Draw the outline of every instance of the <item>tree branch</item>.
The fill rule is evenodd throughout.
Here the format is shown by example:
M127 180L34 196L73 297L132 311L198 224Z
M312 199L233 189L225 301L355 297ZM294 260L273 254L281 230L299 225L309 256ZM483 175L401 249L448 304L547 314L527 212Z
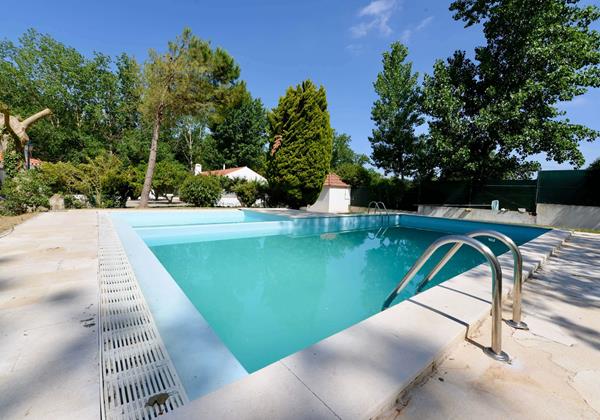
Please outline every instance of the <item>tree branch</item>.
M29 117L22 121L23 128L26 130L28 126L35 122L39 119L52 114L52 111L48 108L45 109Z
M0 103L0 112L4 115L4 119L2 123L6 129L10 131L10 112L8 107L2 103Z

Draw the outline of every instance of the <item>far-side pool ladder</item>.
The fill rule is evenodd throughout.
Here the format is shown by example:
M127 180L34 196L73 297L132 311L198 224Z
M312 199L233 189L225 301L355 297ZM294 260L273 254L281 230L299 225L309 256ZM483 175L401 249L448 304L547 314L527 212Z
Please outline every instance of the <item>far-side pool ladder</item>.
M390 218L390 214L388 209L383 201L372 201L368 203L367 214L370 214L372 208L375 214L381 214L386 216L386 220L389 226Z
M479 252L485 257L492 271L492 329L491 346L484 349L485 353L494 359L505 362L509 360L509 356L502 350L502 273L500 265L496 257L488 247L479 241L468 236L460 235L449 235L438 239L430 245L402 279L386 299L383 305L382 310L388 309L392 302L403 290L434 253L438 249L446 244L467 245Z
M472 238L486 237L496 239L505 244L510 250L513 256L513 301L512 320L507 320L506 323L513 328L527 330L529 329L526 323L522 321L522 270L523 262L522 255L518 247L511 238L499 232L491 230L476 230L465 235ZM417 288L418 293L422 290L425 284L431 280L456 253L461 247L463 243L456 243L421 282Z

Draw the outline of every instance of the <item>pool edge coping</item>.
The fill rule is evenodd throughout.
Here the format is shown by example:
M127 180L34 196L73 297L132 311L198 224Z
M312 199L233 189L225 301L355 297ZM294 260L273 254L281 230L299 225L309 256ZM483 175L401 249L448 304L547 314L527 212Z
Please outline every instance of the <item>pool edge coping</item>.
M113 229L122 245L140 288L151 311L155 325L164 343L170 360L175 367L186 392L191 400L199 388L204 396L230 383L245 378L248 373L218 336L153 253L135 231L125 221L109 216ZM213 369L210 362L215 359L219 359L222 375L206 375L220 380L207 381L204 385L202 380L188 373L199 370L210 373ZM181 359L172 356L179 353L195 354L206 350L210 356L196 359L189 358ZM195 360L200 366L191 363L184 366L176 364L174 360ZM177 322L178 319L193 319L192 323L185 325ZM173 342L185 342L185 346L180 346L176 349Z

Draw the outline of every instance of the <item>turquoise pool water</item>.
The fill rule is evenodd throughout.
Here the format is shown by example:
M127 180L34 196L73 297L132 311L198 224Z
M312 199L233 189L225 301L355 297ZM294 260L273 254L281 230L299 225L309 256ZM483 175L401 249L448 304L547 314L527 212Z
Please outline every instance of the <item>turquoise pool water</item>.
M125 221L132 227L136 229L170 227L187 227L201 225L219 224L242 223L274 221L288 220L288 217L252 211L232 210L209 210L201 211L180 210L167 212L161 211L129 212L115 212L113 216Z
M252 372L350 326L378 312L386 296L430 243L440 236L484 228L493 228L510 236L520 245L546 232L541 229L456 221L415 216L395 216L388 221L393 227L378 229L384 221L376 217L363 217L259 220L252 222L252 214L244 215L246 227L241 224L226 226L230 222L213 219L206 223L222 225L190 228L195 233L186 235L179 220L173 223L174 212L170 219L163 215L160 220L149 218L135 229L211 327L248 372ZM450 263L438 275L430 287L465 271L483 262L483 258L467 247L463 247ZM415 294L414 285L435 262L431 261L395 302L399 302ZM507 250L497 242L485 241L497 255ZM236 230L244 233L241 238L231 237ZM162 222L170 222L174 229L169 229ZM221 228L226 233L220 238L218 232ZM201 219L194 219L197 224L202 224ZM139 224L140 219L130 216ZM162 228L152 230L151 226Z

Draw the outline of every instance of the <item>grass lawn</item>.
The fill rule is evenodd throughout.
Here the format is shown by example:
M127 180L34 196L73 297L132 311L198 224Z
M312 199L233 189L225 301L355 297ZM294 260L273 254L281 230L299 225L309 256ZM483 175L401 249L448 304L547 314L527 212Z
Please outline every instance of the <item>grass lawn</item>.
M13 227L17 225L34 216L37 213L26 213L26 214L15 216L0 216L0 237L6 233Z

